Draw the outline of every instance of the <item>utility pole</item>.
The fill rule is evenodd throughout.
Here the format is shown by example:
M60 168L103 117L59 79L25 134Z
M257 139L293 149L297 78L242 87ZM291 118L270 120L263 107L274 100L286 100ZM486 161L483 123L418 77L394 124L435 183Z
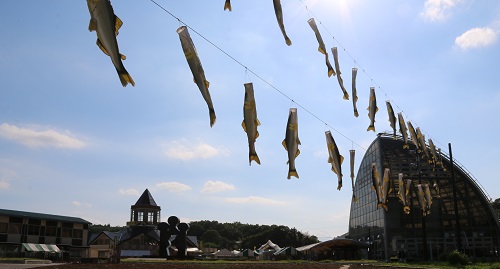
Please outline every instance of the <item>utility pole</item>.
M462 253L461 234L461 230L459 217L458 208L457 195L455 179L454 174L454 164L452 154L452 150L451 143L448 143L449 149L449 153L451 168L451 180L453 192L454 209L455 213L456 230L457 250Z

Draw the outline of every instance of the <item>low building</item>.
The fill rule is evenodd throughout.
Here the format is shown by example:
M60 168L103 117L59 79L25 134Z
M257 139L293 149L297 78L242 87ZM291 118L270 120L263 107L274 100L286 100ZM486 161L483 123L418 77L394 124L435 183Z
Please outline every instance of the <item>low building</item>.
M87 251L88 227L91 223L80 218L21 211L0 209L0 257L17 257L24 255L28 252L53 253L57 249L61 250L60 258L65 260L74 259L79 259L86 256ZM30 243L36 245L23 245L23 243Z

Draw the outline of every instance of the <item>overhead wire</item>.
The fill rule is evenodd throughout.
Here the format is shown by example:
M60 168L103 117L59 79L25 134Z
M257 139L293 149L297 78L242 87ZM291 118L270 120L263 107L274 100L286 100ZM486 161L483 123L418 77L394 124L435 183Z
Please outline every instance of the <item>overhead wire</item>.
M261 76L232 56L220 47L211 41L203 35L194 29L186 23L165 8L159 4L154 0L149 0L156 5L168 14L191 30L221 52L238 64L244 68L245 68L246 72L249 72L283 96L288 99L299 107L318 120L348 140L353 144L366 151L366 149L336 129L318 116L305 107L298 103L282 91L272 84L266 80Z

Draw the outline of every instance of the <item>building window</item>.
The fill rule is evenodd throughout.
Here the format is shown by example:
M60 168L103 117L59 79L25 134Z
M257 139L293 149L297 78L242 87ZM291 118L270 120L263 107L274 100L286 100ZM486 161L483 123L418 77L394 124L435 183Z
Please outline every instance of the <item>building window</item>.
M28 235L40 235L40 226L36 225L28 225Z
M148 212L148 223L153 223L154 221L154 214L156 214L152 211L150 212Z
M72 236L72 229L66 228L62 228L62 237L64 237L71 238Z
M131 214L130 221L133 221L134 220L134 216L135 210L131 210Z
M8 233L11 234L21 234L21 224L19 223L11 223L9 224Z
M6 223L0 223L0 233L7 233L8 228L8 224Z
M83 237L83 230L79 229L73 229L73 238L75 238L82 239Z
M142 211L138 211L138 217L137 221L142 222L140 221L144 221L143 220L144 215L143 217L144 212Z
M57 227L46 226L45 231L45 236L51 236L55 237L55 235L56 237Z

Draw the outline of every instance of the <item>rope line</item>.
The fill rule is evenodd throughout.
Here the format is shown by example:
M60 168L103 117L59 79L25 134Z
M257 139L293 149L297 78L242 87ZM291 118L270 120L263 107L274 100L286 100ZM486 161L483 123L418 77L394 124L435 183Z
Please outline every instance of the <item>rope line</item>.
M408 116L404 111L394 100L390 98L389 94L374 80L371 76L356 60L346 49L334 36L329 30L322 22L307 6L302 0L299 0L304 6L306 8L307 14L310 18L312 16L315 20L319 22L320 24L332 38L335 45L335 43L344 50L345 53L352 59L354 63L370 80L371 84L383 92L385 97L391 101L391 104L395 105L399 110L405 117L407 121L409 120L417 125L419 125L414 121L410 120ZM443 144L438 141L433 141L435 143L443 146ZM424 134L429 136L429 138L433 138L427 132L423 132ZM448 145L444 145L445 149Z
M353 144L357 145L360 148L366 151L366 149L339 131L315 114L309 110L305 107L295 101L290 97L252 70L239 61L221 48L200 33L198 32L172 13L159 4L154 0L149 0L163 10L168 14L191 30L221 52L238 64L244 68L249 72L266 84L292 102L312 116L348 140Z

